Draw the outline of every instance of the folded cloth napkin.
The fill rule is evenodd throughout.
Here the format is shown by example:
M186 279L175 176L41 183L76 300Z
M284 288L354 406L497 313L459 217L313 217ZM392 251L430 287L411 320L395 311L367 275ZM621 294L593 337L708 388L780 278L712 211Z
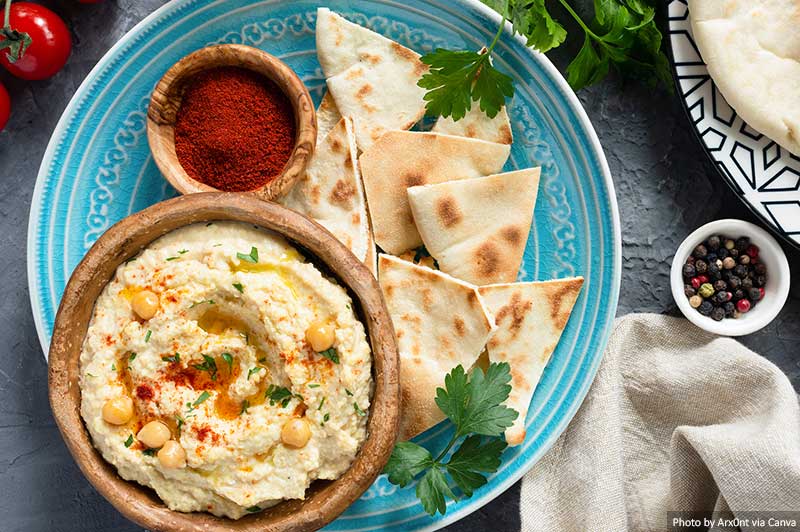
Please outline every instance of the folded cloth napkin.
M792 511L800 523L800 411L796 394L787 378L777 367L734 340L707 334L683 319L651 314L636 314L618 319L596 378L585 401L563 435L523 479L520 506L522 530L574 531L585 530L666 530L674 526L666 512L697 512L713 518L712 511L742 516L749 511Z

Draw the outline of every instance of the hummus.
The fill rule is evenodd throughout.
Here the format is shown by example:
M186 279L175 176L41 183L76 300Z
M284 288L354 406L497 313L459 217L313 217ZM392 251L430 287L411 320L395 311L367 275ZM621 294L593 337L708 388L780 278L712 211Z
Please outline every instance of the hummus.
M202 511L235 519L287 499L301 499L314 479L336 479L349 467L366 435L366 420L372 392L371 353L362 323L357 319L347 292L274 233L237 222L213 222L193 225L168 233L118 269L98 299L81 353L81 413L96 447L124 478L151 487L171 510ZM154 420L168 426L169 444L156 449L139 431ZM329 332L333 347L317 353L307 331L320 322ZM110 422L103 409L115 400L133 404L132 415ZM137 296L146 292L156 304L147 320L135 311ZM285 426L299 421L306 433L300 444L285 437ZM179 452L181 460L168 467L161 453L169 448L170 457Z

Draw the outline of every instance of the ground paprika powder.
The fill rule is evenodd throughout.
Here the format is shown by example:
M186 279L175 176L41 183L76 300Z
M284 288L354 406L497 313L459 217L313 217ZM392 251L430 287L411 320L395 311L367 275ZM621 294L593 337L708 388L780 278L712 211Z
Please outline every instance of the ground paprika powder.
M275 83L258 73L240 67L219 67L199 73L188 83L177 115L174 129L176 154L180 163L191 178L217 189L227 191L245 191L257 189L268 183L281 173L293 150L295 141L295 117L290 101Z

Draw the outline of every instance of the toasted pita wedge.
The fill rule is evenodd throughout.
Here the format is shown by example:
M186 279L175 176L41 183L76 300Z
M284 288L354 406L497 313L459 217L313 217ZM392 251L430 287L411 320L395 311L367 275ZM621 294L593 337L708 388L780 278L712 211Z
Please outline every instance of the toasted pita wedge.
M435 403L436 388L444 386L444 376L460 363L467 370L475 363L493 328L493 322L482 302L475 287L442 273L386 255L379 255L379 280L396 333L401 362L400 378L402 409L400 439L409 439L442 420L444 416Z
M490 362L509 362L512 378L512 388L506 405L520 413L513 425L506 430L506 440L511 446L521 444L525 437L525 420L533 393L567 323L583 283L582 277L547 281L489 285L478 288L483 300L493 314L497 328L489 340L487 346Z
M516 279L528 238L536 199L540 174L539 167L489 176L407 188L408 198L417 228L427 249L437 260L442 271L471 283L481 285L502 282L512 282Z
M506 145L461 137L424 132L393 131L386 134L360 157L360 165L377 245L387 252L397 255L422 244L422 240L415 226L406 191L408 187L488 175L496 173L501 169L509 155L510 147Z
M343 117L318 145L306 172L285 197L280 199L279 203L312 218L326 228L348 247L361 260L366 262L374 245L370 232L364 193L357 166L357 151L351 119Z
M316 112L317 120L317 144L321 142L341 119L342 117L337 107L335 102L329 92L326 92L322 99Z
M349 21L325 8L319 8L317 12L316 40L318 57L327 81L328 89L341 114L355 118L357 140L360 148L366 151L385 131L410 129L423 115L425 108L424 95L426 91L416 84L428 68L420 60L419 54L385 37Z
M513 139L509 117L505 106L503 106L494 118L490 118L481 110L479 105L473 103L472 107L462 119L455 121L450 118L440 117L432 128L433 132L479 139L491 142L512 145Z

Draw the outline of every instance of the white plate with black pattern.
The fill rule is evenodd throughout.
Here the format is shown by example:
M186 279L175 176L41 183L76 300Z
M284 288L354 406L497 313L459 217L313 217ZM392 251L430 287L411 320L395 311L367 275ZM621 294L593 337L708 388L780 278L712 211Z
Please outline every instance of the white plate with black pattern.
M800 248L800 159L746 124L727 103L712 80L692 36L687 0L672 0L668 5L669 39L671 46L671 61L674 69L678 91L695 130L706 152L723 178L756 215L776 233L795 246Z

